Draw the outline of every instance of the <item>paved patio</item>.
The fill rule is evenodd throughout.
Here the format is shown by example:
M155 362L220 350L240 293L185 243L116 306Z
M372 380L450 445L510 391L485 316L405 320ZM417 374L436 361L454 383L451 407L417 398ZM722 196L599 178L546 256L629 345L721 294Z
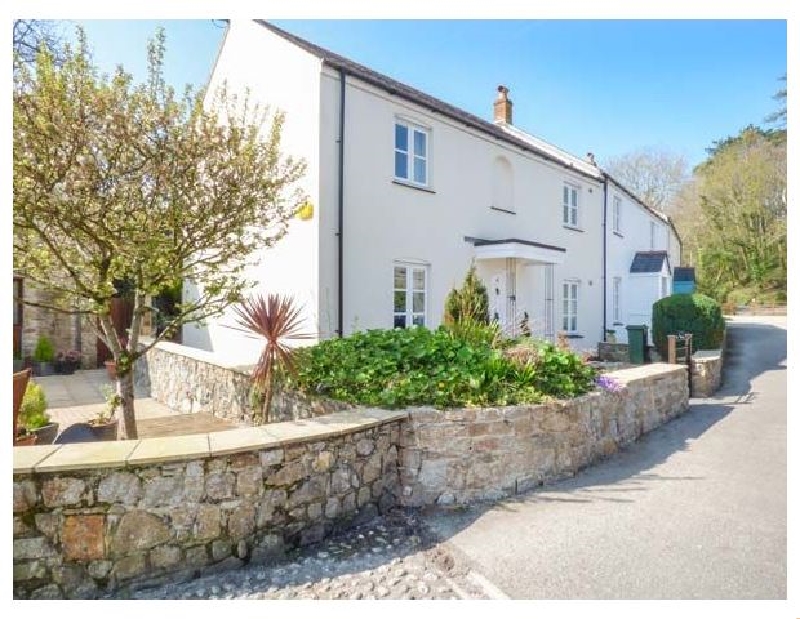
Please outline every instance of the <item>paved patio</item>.
M47 412L53 421L59 423L59 432L76 423L85 422L95 417L106 406L105 397L101 390L103 385L114 386L108 378L105 368L97 370L80 370L71 375L54 375L32 379L43 388L48 406ZM139 438L196 434L218 431L238 427L232 422L220 419L206 413L184 414L178 413L142 393L135 393L135 413Z

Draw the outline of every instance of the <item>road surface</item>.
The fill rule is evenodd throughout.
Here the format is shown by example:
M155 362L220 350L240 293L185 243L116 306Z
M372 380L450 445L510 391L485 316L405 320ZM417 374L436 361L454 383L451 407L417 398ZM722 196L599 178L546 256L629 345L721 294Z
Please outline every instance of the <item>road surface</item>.
M620 453L571 479L512 500L458 512L433 512L424 519L435 535L508 597L516 599L786 599L786 498L787 478L786 439L786 317L739 317L729 323L730 345L724 387L710 399L691 399L691 409L683 416L661 427Z

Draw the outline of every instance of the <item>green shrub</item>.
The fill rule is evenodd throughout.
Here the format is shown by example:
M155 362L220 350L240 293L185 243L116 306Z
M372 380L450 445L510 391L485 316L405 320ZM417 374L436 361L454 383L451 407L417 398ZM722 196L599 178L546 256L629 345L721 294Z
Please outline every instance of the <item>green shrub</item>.
M724 334L725 324L720 305L711 298L701 294L675 294L657 301L653 306L653 341L662 359L667 357L667 335L682 331L693 334L693 349L698 350L716 349L721 347Z
M449 326L461 322L472 322L482 324L489 324L489 300L487 290L477 275L475 265L470 268L460 289L453 289L448 295L445 302L444 324Z
M462 339L468 344L472 346L487 346L491 348L497 348L501 346L503 342L503 338L499 325L495 323L486 324L470 318L465 319L463 318L445 327L454 337Z
M25 426L29 431L42 427L50 423L50 418L45 412L47 405L43 389L33 381L29 381L20 407L19 418L21 425Z
M539 402L544 395L572 396L591 390L594 372L573 356L551 354L542 368L515 362L505 357L501 351L481 343L473 344L444 328L431 331L424 328L373 330L356 333L347 338L327 340L298 352L297 387L305 392L357 404L395 408L413 405L432 405L438 407L502 405Z
M34 351L33 356L34 361L41 362L52 362L55 357L55 351L52 342L45 336L40 336L37 341Z
M519 363L530 365L534 368L535 374L534 383L537 389L545 394L561 397L567 397L579 395L587 392L593 388L593 382L597 374L595 370L584 362L581 356L571 351L559 347L547 341L528 338L521 338L512 347L505 351L505 356Z

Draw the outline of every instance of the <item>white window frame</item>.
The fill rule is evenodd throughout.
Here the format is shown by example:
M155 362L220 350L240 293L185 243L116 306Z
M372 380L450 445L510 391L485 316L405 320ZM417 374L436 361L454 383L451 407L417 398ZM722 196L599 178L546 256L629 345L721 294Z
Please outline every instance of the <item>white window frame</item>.
M392 276L392 312L392 328L396 328L394 321L399 316L403 316L405 320L405 328L415 327L414 318L422 318L422 326L428 326L427 316L429 279L427 266L423 264L397 261L393 263ZM395 305L395 296L397 292L405 292L405 311L397 311ZM405 269L405 277L404 288L397 288L395 284L396 270L400 268ZM423 294L423 311L414 311L413 306L414 292ZM423 275L423 289L414 289L414 275L420 271Z
M614 323L621 323L621 297L622 277L614 277L612 283L612 308L613 306L612 314Z
M562 331L569 334L573 334L578 333L579 324L580 281L575 279L563 280L562 287Z
M656 225L656 223L652 221L650 223L650 250L655 250Z
M620 235L622 231L621 226L621 221L622 201L619 195L615 195L613 198L612 214L613 232L614 232Z
M565 182L562 189L562 198L561 202L562 218L562 222L565 227L579 229L580 227L580 214L581 190L580 186L569 182Z
M431 130L428 128L398 117L394 119L393 130L393 137L394 141L393 152L395 156L392 163L393 167L393 176L396 181L420 187L430 187L431 181ZM396 138L397 126L402 126L406 128L408 135L408 142L407 146L408 150L402 150L397 147ZM397 176L396 163L396 153L402 153L406 155L407 159L407 177ZM425 182L419 182L414 179L414 164L416 160L420 160L424 162L425 166ZM425 155L420 155L415 152L415 145L414 134L416 132L425 135Z

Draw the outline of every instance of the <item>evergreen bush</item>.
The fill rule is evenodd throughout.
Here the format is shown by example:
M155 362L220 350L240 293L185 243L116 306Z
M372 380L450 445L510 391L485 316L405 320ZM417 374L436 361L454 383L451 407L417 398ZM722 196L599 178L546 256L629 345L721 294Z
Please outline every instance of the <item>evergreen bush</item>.
M702 294L675 294L664 298L654 303L652 323L653 327L653 341L661 357L667 359L667 335L682 331L693 335L693 350L720 349L724 337L725 325L721 306L714 299Z

